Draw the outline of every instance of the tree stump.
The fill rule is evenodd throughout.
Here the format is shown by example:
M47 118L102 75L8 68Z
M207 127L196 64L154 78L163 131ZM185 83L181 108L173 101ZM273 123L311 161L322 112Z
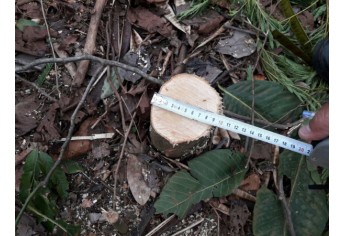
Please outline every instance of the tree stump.
M158 150L168 157L181 158L194 154L196 151L204 149L209 141L212 130L212 126L195 121L154 106L151 107L151 122L150 135L152 143ZM184 102L218 114L222 113L222 99L218 93L205 79L195 75L185 74L186 73L173 76L172 78L161 86L159 93Z

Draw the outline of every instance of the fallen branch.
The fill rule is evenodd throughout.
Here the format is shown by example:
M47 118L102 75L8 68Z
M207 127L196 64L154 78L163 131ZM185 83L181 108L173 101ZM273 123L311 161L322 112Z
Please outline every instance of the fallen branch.
M164 83L162 81L149 75L148 75L139 69L135 67L127 65L123 63L116 61L108 60L98 57L92 55L84 54L86 55L72 57L60 58L44 58L35 60L32 62L24 66L20 67L19 67L14 71L17 73L22 72L28 69L37 65L49 63L66 63L84 60L91 60L99 63L104 66L113 66L122 68L126 70L131 71L142 76L142 77L151 82L161 85Z
M95 4L95 6L92 12L92 14L90 22L87 36L86 41L83 52L86 54L93 54L95 48L97 32L98 32L98 28L102 12L107 0L97 0ZM86 61L81 61L79 65L78 66L74 81L73 82L73 86L80 87L84 80L89 65L89 61L85 60Z
M72 115L71 118L70 122L70 126L66 140L61 147L60 152L58 158L48 173L44 180L39 183L38 184L28 196L15 221L16 228L22 215L27 207L29 203L32 198L41 187L46 187L47 184L52 174L57 167L58 167L62 160L63 156L71 138L74 131L75 123L74 123L78 112L86 99L86 97L94 81L97 77L97 75L100 71L101 67L100 68L91 79L86 89L85 90L83 95Z

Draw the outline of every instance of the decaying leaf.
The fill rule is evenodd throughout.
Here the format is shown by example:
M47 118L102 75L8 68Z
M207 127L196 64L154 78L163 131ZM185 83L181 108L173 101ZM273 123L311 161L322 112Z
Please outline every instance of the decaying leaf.
M84 200L83 198L81 205L79 205L83 208L90 208L93 204L92 200L87 198L85 198Z
M229 214L230 216L230 222L229 220L230 228L230 235L242 236L246 235L244 229L244 227L247 222L247 221L251 214L246 204L243 203L241 204L231 202Z
M251 38L249 34L242 32L238 31L234 31L233 35L227 38L223 39L221 39L218 43L215 48L216 51L223 54L230 55L236 58L240 58L251 55L256 50L256 46L255 41Z
M15 107L15 133L20 136L25 134L37 127L38 122L35 117L35 111L38 107L40 105L36 102L34 97L31 98L17 104Z
M145 180L145 177L143 173L147 172L147 168L146 167L136 156L132 154L128 154L127 157L128 157L127 164L127 180L131 191L133 196L137 202L141 205L144 205L148 200L150 196L151 189L150 188Z
M240 188L245 191L256 191L260 188L261 182L260 177L256 174L254 173L250 175L241 182Z
M102 210L102 215L100 219L98 220L102 221L100 220L105 220L109 223L111 224L115 224L119 219L119 214L113 210L111 209L110 209L107 211L103 209Z

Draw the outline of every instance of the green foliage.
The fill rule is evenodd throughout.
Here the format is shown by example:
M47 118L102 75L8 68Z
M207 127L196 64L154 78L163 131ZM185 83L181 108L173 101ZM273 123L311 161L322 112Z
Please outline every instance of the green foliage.
M209 4L209 0L193 0L192 4L191 4L190 8L181 13L177 15L177 18L180 20L186 19L187 18L196 16L200 14L205 10L206 10Z
M168 182L164 187L158 199L155 203L156 213L162 213L165 215L172 213L176 214L180 218L185 217L191 206L203 200L213 197L221 197L229 195L236 188L237 188L243 179L246 172L245 165L245 159L243 155L232 151L223 149L225 150L215 150L207 152L199 156L188 162L191 172L184 171L179 171L170 178Z
M292 94L279 84L271 81L254 81L255 93L254 113L256 118L266 120L272 122L280 122L282 123L288 120L297 120L302 111L301 102ZM252 101L252 81L242 81L225 88L227 89L221 88L224 93L224 105L225 109L244 116L251 116L252 111L251 107Z
M21 18L22 19L17 20L15 24L16 28L17 28L21 31L23 31L26 26L37 26L37 27L39 26L38 23L34 22L34 21Z
M283 235L284 223L285 222L284 217L283 209L280 201L276 195L270 190L263 186L257 193L256 198L256 202L254 210L253 223L253 231L254 235L258 236L275 235Z
M111 84L109 84L108 79L105 79L104 82L102 89L101 98L102 99L109 97L109 96L114 94ZM110 79L112 82L115 89L118 90L120 86L119 83L119 81L120 79L122 83L123 82L123 78L121 75L119 80L117 74L114 68L111 68L111 74Z
M49 63L47 64L46 64L43 70L38 77L38 78L35 82L40 88L43 84L53 65L53 63Z
M74 174L79 173L84 171L83 167L78 164L77 162L70 160L64 160L66 161L62 161L61 165L64 170L65 173L70 174Z
M58 198L64 199L67 198L69 185L65 174L59 166L52 174L47 186L38 189L36 193L32 196L27 209L34 213L37 217L37 218L48 231L52 232L56 224L53 220L47 220L50 219L54 219L58 212L56 202ZM20 185L19 196L20 200L24 203L34 189L46 176L54 164L52 158L48 154L34 149L28 156L24 165Z
M315 110L321 106L320 101L324 100L327 96L328 89L326 88L324 84L320 83L314 79L316 74L316 73L312 68L296 62L289 59L285 56L281 55L276 55L262 48L261 58L262 65L268 78L279 83L292 93L296 95L303 104L307 106L307 108L311 110ZM303 86L296 82L302 82L306 85Z
M313 190L309 189L309 185L315 184L307 167L307 161L305 157L290 151L285 150L280 157L280 162L278 168L278 173L280 177L286 176L290 181L290 193L284 193L288 196L287 203L290 211L293 224L296 235L321 235L328 220L328 207L326 193L322 190ZM255 235L289 235L287 227L284 220L282 204L279 201L273 192L264 188L258 191L257 199L254 211L253 230ZM277 231L280 227L281 231Z

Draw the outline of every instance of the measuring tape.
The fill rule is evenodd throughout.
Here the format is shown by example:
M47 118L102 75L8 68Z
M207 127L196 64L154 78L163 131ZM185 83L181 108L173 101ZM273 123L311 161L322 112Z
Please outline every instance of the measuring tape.
M304 155L309 156L313 149L313 145L293 139L270 131L245 123L228 117L205 110L180 101L171 98L157 93L155 93L151 101L151 104L158 107L172 112L187 118L206 124L235 132L252 138L284 148Z

